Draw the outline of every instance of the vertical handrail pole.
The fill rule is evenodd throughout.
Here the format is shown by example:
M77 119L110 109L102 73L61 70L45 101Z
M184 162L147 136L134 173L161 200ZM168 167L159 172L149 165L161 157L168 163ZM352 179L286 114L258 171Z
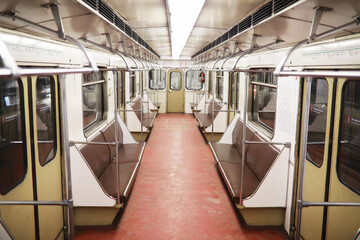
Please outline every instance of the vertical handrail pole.
M213 102L212 100L212 124L211 122L212 128L212 132L211 141L213 144L214 132L214 109L215 111L214 107L215 103L215 98Z
M141 130L141 143L143 143L143 100L142 96L138 96L140 97L140 114ZM143 82L141 78L140 80L140 87L141 91L143 86L142 85Z
M74 239L75 235L73 211L73 206L72 183L71 173L70 154L70 150L68 130L67 103L66 99L65 80L65 75L60 75L61 97L61 110L63 129L63 152L65 169L66 189L66 197L68 202L67 213L68 220L67 223L68 231L68 235L70 239Z
M114 79L114 104L115 124L115 141L116 143L115 148L116 146L115 152L116 166L117 172L116 170L117 184L117 203L120 204L120 180L119 161L119 152L118 154L119 148L119 133L118 135L119 127L118 107L118 102L117 98L119 89L118 88L118 75L117 71L112 71L114 72L114 76L116 76Z
M248 102L247 104L248 98L248 91L249 77L249 73L247 72L245 72L245 87L243 115L243 127L242 146L242 163L241 167L240 184L239 205L242 206L243 204L243 198L242 200L243 193L243 189L244 171L244 167L246 159L246 151L245 153L246 147L245 143L246 141L246 136L247 126L246 128L247 120L247 108Z
M307 76L306 80L305 89L306 87L305 96L305 103L303 116L304 116L302 123L303 124L302 129L303 127L302 134L302 141L300 165L299 188L299 193L297 203L298 212L296 226L295 240L300 240L301 222L302 219L303 197L304 188L305 164L307 148L308 132L309 114L310 104L311 86L312 78Z

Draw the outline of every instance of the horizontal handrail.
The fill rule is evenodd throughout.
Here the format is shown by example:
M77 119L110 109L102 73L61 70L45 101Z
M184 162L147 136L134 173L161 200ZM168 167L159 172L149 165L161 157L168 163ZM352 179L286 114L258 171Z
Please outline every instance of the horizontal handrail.
M33 68L29 68L25 69L21 68L18 71L18 76L35 76L33 75L40 76L57 75L64 74L81 73L85 74L86 73L91 73L95 71L91 68L89 67L85 67L83 68ZM0 76L13 76L13 74L11 70L6 68L2 68L1 70L0 68Z
M357 206L355 207L360 207L360 202L313 202L303 201L301 204L302 207L319 206L319 207L326 206L337 206L348 207L352 207Z
M115 145L113 146L119 145L119 142L95 142L79 141L69 141L69 146L75 146L75 144L79 144L94 145Z
M55 206L57 205L66 206L70 205L71 201L63 200L65 201L30 201L26 200L22 201L18 200L10 200L8 201L0 201L0 205L51 205Z
M244 143L247 144L262 144L277 145L283 145L288 148L292 147L291 146L291 142L270 142L254 141L249 141L245 140Z
M118 109L118 111L123 112L144 112L141 110L130 110L122 109Z
M213 112L231 112L240 113L240 110L213 110Z

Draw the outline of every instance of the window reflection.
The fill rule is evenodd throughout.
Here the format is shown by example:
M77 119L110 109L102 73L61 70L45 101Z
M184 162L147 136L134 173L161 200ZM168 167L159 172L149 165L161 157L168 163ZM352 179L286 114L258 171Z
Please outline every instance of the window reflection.
M325 144L326 124L327 117L328 95L328 84L326 79L313 79L311 86L310 104L309 115L308 135L307 148L307 159L313 163L317 166L321 166L323 161L324 149Z
M252 120L256 121L260 123L268 129L268 130L273 131L275 126L276 102L277 98L277 80L271 72L258 72L250 74L250 77L252 85L252 109L251 114Z
M43 77L38 77L36 81L36 107L37 127L38 147L39 161L42 166L49 162L55 157L56 153L56 136L55 113L55 84L53 76L45 76Z
M9 80L1 79L0 82L0 193L4 195L18 184L19 184L25 175L27 165L26 162L26 147L23 130L24 128L24 121L22 112L23 106L23 102L20 96L20 80Z
M153 70L149 71L149 88L152 90L164 90L166 86L166 72L163 70Z
M171 72L170 77L170 89L173 90L181 90L182 86L180 85L182 85L181 72L177 71L173 71L175 72Z
M344 85L342 100L342 107L340 137L337 167L338 176L341 181L347 186L358 194L360 194L360 120L360 81L349 81Z
M203 72L199 70L188 70L186 74L186 89L189 90L198 90L202 89L203 85L203 81L202 83L201 80L200 74Z
M83 94L83 125L85 131L98 122L104 119L104 86L103 86L105 82L102 70L101 72L90 74L85 74L83 80L83 88L82 86Z

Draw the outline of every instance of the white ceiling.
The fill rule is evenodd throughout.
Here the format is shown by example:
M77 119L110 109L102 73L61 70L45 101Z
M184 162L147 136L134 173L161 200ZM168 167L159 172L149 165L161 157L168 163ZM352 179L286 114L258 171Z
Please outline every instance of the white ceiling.
M334 10L324 14L319 26L318 33L348 22L360 14L360 0L299 0L298 2L277 16L273 16L269 19L241 34L210 50L202 55L203 57L216 56L233 53L235 46L235 41L239 43L239 48L243 50L249 48L253 34L261 35L255 43L259 45L267 44L279 38L286 41L279 46L289 45L306 38L309 33L315 6L321 6L329 7ZM104 45L108 43L102 33L110 33L114 47L123 52L121 41L125 43L125 49L129 54L131 46L140 51L141 56L147 56L151 55L146 49L131 39L102 17L84 4L83 0L0 0L0 11L16 10L19 16L56 30L56 25L50 10L39 6L44 3L55 2L60 3L60 9L64 25L65 33L75 38L85 37L92 41ZM102 0L124 20L152 48L164 59L171 58L171 46L167 0ZM202 10L182 52L181 58L189 58L209 44L270 0L206 0ZM12 29L33 33L44 36L44 33L18 21L13 21L8 18L0 17L0 26ZM337 35L344 35L353 32L360 32L360 27L356 26L341 32ZM91 43L85 43L86 47L95 48Z

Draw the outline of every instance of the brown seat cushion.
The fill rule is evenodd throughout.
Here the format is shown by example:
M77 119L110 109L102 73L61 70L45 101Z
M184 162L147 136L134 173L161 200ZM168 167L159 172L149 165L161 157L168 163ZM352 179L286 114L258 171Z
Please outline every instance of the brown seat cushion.
M142 123L144 127L148 128L152 127L153 123L153 119L154 120L156 116L156 112L150 112L152 111L148 112L150 113L144 112L141 114L141 112L139 112L141 109L141 100L140 98L136 98L131 107L132 107L133 110L135 110L135 114L136 114L139 120L140 121L141 121L141 117L142 115ZM142 109L144 110L144 108Z
M145 143L137 143L135 144L123 144L120 146L118 154L119 154L119 162L139 162L139 159L141 155L143 147ZM115 157L112 162L115 163L116 161Z
M115 124L114 122L109 125L103 130L101 131L103 135L106 142L115 142ZM115 145L108 145L108 147L110 150L110 155L111 153L110 159L114 159L115 155ZM120 126L117 128L118 132L118 140L121 145L123 141L123 134L121 129Z
M213 143L215 144L210 143L215 153L218 160L218 161L225 162L241 163L242 156L240 155L236 149L233 144L225 144Z
M243 129L243 122L239 119L234 129L232 139L233 137L233 142L234 146L237 150L241 157L242 155L242 149ZM251 129L247 127L246 132L246 140L251 140L254 133ZM249 144L246 144L245 147L245 151L247 151Z
M200 123L201 127L202 127L206 128L210 126L212 122L212 118L211 115L199 112L195 112L194 114L199 123Z
M246 162L248 167L249 167L259 180L261 182L264 177L277 157L278 155L278 151L273 147L269 144L250 144L250 145L247 151L247 155ZM252 141L264 141L256 134L254 134L251 140Z
M110 151L108 146L106 145L101 145L85 144L80 150L80 151L92 170L96 176L97 177L99 178L105 170L110 163ZM92 142L106 142L103 135L99 132L91 141Z
M234 199L235 197L235 201L238 201L240 196L241 176L241 164L239 163L220 162L217 164L220 164L223 169L226 176L230 183L231 187L235 194ZM255 175L248 166L244 165L244 175L243 194L243 198L245 198L251 196L255 191L260 182Z
M99 179L100 182L105 191L111 196L116 197L117 195L117 179L116 164L112 162L106 169ZM124 191L129 184L132 185L132 184L135 179L134 177L131 182L129 182L137 164L139 163L135 162L128 162L126 163L121 163L119 164L120 186L120 196L125 197Z

